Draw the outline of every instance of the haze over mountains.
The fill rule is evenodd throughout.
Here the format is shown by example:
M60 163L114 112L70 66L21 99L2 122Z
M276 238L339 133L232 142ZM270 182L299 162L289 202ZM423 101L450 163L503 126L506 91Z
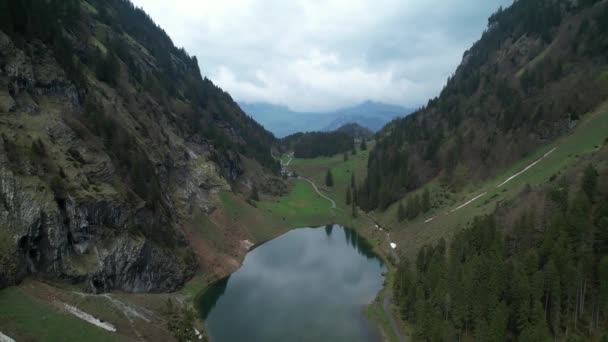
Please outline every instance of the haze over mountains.
M247 103L243 102L239 104L244 111L276 136L280 138L298 132L323 131L332 131L337 129L345 124L356 123L375 132L382 128L385 124L396 118L406 116L414 110L400 106L371 101L367 101L356 106L336 110L328 112L300 112L292 111L286 106L260 102L261 103Z

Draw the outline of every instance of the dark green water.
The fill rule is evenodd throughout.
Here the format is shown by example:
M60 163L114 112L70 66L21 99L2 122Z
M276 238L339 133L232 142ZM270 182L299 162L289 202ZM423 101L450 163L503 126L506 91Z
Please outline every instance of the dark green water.
M207 331L214 342L239 341L377 341L377 333L363 315L364 305L371 303L381 288L384 280L382 274L385 270L383 263L372 251L368 243L351 230L335 225L317 229L306 228L294 230L262 245L249 252L241 268L229 277L216 283L200 297L199 307L202 315L206 320Z

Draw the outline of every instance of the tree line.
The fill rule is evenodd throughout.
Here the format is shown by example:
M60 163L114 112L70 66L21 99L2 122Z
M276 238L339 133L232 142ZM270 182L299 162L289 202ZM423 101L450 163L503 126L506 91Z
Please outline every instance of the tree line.
M297 133L284 138L280 142L282 150L293 150L295 158L307 158L326 157L333 156L337 154L341 154L354 149L354 139L346 133L333 131L335 132L319 132Z
M457 234L449 245L443 239L420 250L414 263L404 260L398 267L393 289L402 318L414 324L414 335L416 339L431 341L442 340L455 341L473 337L481 341L501 341L508 340L537 341L573 339L585 339L605 335L608 324L608 190L599 190L597 170L591 165L585 171L579 186L571 194L565 180L542 192L549 200L549 207L539 214L531 210L522 213L511 230L506 230L498 213L475 219L469 228Z

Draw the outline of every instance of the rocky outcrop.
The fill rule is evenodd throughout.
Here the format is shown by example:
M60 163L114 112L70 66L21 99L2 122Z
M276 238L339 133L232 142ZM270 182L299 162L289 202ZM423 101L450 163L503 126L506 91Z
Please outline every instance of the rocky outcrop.
M144 208L135 208L113 197L79 198L59 198L40 180L17 176L7 168L8 161L0 158L0 199L3 204L0 208L0 223L3 238L8 239L10 248L2 254L10 256L12 266L0 269L0 287L15 283L28 274L41 273L51 277L84 283L90 291L105 291L113 289L136 292L159 291L170 291L179 287L192 273L174 251L159 245L142 235L136 228L154 219L149 211Z
M180 215L187 215L194 207L208 211L212 208L210 196L221 190L230 190L230 185L221 177L220 167L209 160L208 147L200 144L190 147L198 152L186 156L178 151L187 150L185 141L174 135L171 145L143 147L142 151L153 156L164 154L173 157L165 163L150 163L155 169L149 174L157 174L163 182L158 207L154 208L136 195L108 151L74 115L84 112L76 89L45 46L35 42L27 47L36 53L28 55L14 45L9 37L0 31L0 185L0 288L18 283L30 273L81 284L89 291L100 292L118 289L130 292L172 291L183 285L196 269L196 260L179 228ZM133 135L132 141L140 139L138 130L125 132ZM228 170L229 174L237 176L238 171ZM127 130L132 123L125 117Z

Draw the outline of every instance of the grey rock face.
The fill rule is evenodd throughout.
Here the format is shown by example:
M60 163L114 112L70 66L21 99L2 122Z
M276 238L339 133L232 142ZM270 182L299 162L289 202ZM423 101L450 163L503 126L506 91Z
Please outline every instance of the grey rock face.
M0 200L3 204L0 208L0 228L12 243L15 267L0 269L0 287L18 282L29 273L42 273L52 277L86 283L89 290L97 292L118 289L132 292L169 291L177 289L191 273L171 250L157 245L136 232L129 231L131 227L151 218L143 209L137 210L124 203L109 199L58 199L40 183L27 185L6 168L6 163L0 162Z
M74 123L73 113L82 112L83 107L79 100L77 90L54 60L49 50L37 43L31 45L36 52L30 57L14 45L9 37L0 32L0 86L6 87L0 90L0 288L18 283L30 274L79 283L91 292L102 292L117 289L130 292L163 292L176 290L193 275L195 264L191 259L191 252L179 228L176 206L180 203L195 203L204 208L208 207L208 194L219 189L229 189L217 166L201 157L169 164L153 163L156 174L162 175L160 209L152 210L129 187L122 179L118 168L102 144L81 131L87 129ZM176 139L175 145L159 152L171 156L184 143ZM44 141L44 156L34 156L32 145ZM56 182L65 183L65 189L58 192ZM147 151L153 157L159 151L151 149ZM139 134L134 130L129 134Z

